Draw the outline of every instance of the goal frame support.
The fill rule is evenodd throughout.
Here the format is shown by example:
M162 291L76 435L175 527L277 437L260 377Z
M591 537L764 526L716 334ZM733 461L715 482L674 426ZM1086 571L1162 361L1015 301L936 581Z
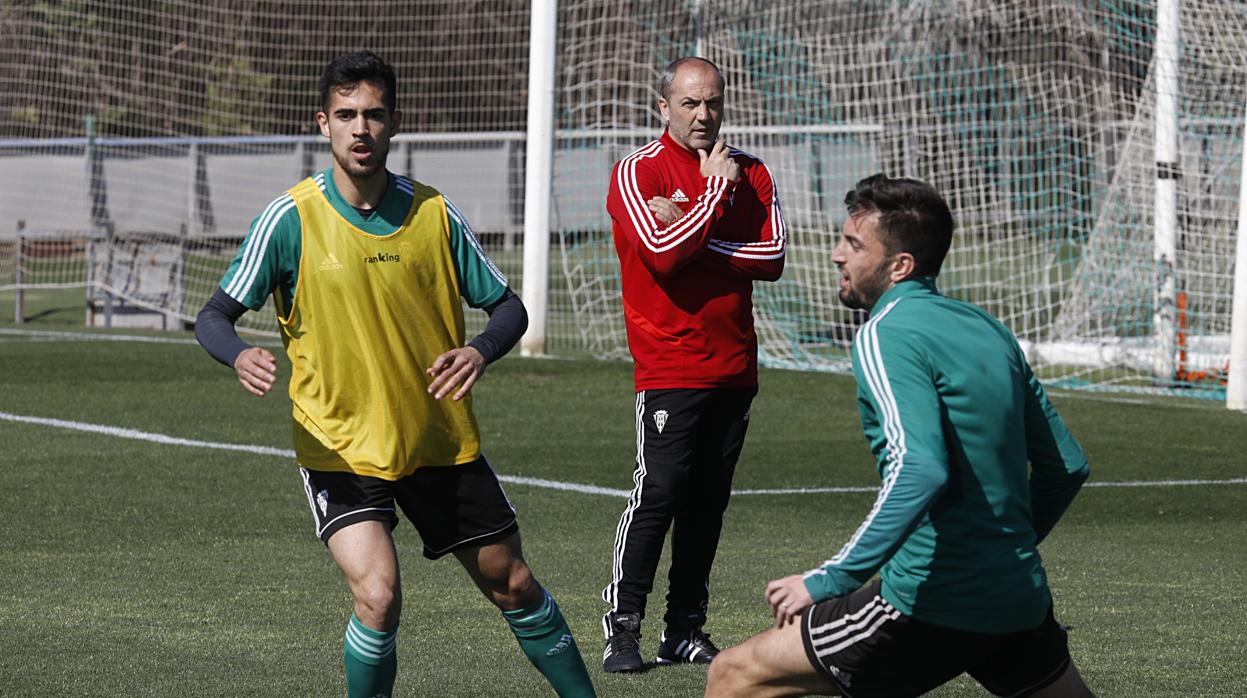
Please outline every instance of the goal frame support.
M1155 183L1154 208L1154 243L1153 258L1156 277L1153 305L1153 334L1156 345L1153 380L1158 385L1168 385L1175 379L1175 360L1177 331L1176 314L1177 186L1181 171L1178 145L1180 0L1159 0L1157 6L1157 28L1153 66L1155 79L1156 107L1154 127Z
M1230 359L1228 368L1226 405L1229 409L1247 411L1247 113L1245 113L1242 161L1240 173L1240 186L1231 317Z
M545 355L550 234L550 208L553 173L554 110L557 39L557 0L534 0L531 11L529 57L527 135L525 172L524 238L522 288L521 293L529 318L529 326L521 341L521 353L525 356Z

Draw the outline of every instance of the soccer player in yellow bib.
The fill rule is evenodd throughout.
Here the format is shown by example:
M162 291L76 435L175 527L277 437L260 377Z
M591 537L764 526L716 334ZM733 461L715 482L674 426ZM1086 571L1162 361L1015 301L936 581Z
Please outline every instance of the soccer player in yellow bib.
M453 553L485 596L500 609L525 654L561 696L592 696L595 692L568 626L552 596L537 582L523 558L515 513L492 469L482 456L469 391L488 364L512 348L528 324L524 307L480 246L462 214L439 191L386 170L389 141L400 125L393 69L371 52L336 57L321 76L320 130L330 141L334 166L301 182L274 200L256 220L218 290L197 317L196 336L212 356L234 369L243 388L261 397L276 384L276 358L264 348L246 346L233 327L245 310L259 310L272 294L291 371L289 384L296 458L317 532L346 578L355 602L344 637L344 659L349 697L391 696L394 683L402 588L392 532L398 521L395 504L418 529L430 560ZM466 344L461 298L490 314L485 330Z

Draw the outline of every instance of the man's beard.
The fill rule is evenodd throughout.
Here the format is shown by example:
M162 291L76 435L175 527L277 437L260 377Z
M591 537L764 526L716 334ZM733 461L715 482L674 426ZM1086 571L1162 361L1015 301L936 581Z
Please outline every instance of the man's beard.
M839 291L838 296L841 303L850 309L854 310L863 309L865 306L865 302L855 289L843 289Z
M839 301L847 307L854 310L862 309L867 311L871 310L878 299L887 289L888 273L886 264L875 270L862 281L838 292Z
M360 163L352 157L349 150L344 157L338 157L335 153L335 160L337 165L350 176L358 178L367 178L374 175L385 167L387 153L374 150L373 156L367 164Z

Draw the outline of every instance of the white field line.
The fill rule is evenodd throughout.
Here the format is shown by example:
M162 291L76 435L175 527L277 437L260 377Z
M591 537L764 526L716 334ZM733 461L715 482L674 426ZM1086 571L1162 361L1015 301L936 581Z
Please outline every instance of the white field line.
M168 445L246 452L264 455L295 457L292 450L257 445L235 444L187 439L131 429L49 418L37 417L0 412L0 420L53 427Z
M43 330L31 330L11 328L0 328L0 336L24 338L29 340L127 342L185 345L198 345L196 339L183 337L169 337L157 335L142 335L59 331ZM240 333L247 334L247 340L249 344L260 346L280 346L280 340L272 338L266 335L260 336L248 333L245 329L239 329Z
M92 333L0 328L0 335L26 338L36 340L75 341L117 341L168 344L197 344L194 339L188 338L136 335Z
M294 459L294 450L257 445L226 443L189 439L125 428L0 412L0 421L6 421L59 428L168 445L252 453ZM503 482L557 490L626 498L631 494L628 490L520 476L498 475ZM1118 488L1196 486L1217 486L1247 484L1247 477L1217 480L1197 479L1105 482L1089 482L1084 486L1091 488ZM875 493L878 487L826 487L747 489L733 490L733 495L832 494L837 493Z

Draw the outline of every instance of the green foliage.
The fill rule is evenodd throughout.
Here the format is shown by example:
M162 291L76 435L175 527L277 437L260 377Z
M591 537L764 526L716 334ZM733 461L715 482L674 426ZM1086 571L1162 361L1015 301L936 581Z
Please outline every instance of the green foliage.
M240 42L236 42L237 51L223 56L215 56L207 66L204 81L206 88L205 97L206 107L200 119L203 135L248 135L262 132L262 118L269 111L270 89L274 77L257 72L252 61L243 53L246 47Z
M100 136L207 135L244 135L273 132L272 119L274 78L257 58L264 52L248 15L252 3L224 2L193 9L179 3L138 2L113 4L75 0L52 2L40 0L7 18L0 16L0 31L8 20L16 30L17 50L27 57L24 79L13 81L22 110L12 109L9 130L20 126L22 135L80 135L82 118L89 113L98 116Z

